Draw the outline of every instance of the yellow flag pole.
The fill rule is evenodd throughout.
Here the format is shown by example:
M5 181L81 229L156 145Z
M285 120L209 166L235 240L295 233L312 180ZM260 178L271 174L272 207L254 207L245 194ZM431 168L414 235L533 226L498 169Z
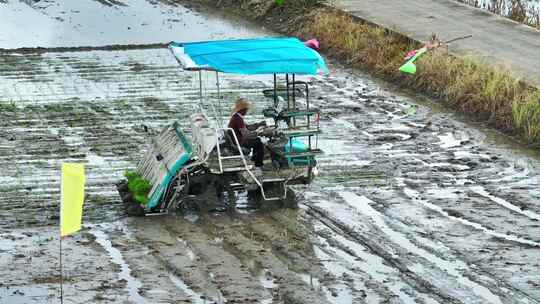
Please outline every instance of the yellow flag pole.
M62 257L62 236L60 236L60 249L59 261L60 273L60 303L63 304L63 276Z
M82 215L84 200L85 173L83 164L79 164L63 163L61 170L61 187L60 191L61 195L60 210L60 255L59 259L60 273L60 296L61 304L63 304L63 275L62 252L62 239L66 236L76 232L81 229Z

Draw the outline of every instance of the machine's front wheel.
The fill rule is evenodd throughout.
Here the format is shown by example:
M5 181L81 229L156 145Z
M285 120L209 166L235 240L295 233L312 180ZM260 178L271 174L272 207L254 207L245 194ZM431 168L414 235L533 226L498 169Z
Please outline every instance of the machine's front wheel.
M196 196L204 192L209 182L209 175L206 169L200 166L192 168L188 174L181 174L176 177L172 189L173 190L170 196L166 198L167 200L169 210L198 210L198 205Z

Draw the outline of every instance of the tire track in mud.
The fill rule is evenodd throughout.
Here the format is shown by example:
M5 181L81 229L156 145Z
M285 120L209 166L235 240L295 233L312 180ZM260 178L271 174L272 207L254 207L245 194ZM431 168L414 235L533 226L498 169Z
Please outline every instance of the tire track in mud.
M124 3L116 0L93 0L96 1L103 5L112 7L117 6L126 6L128 5Z
M283 228L279 228L266 217L253 214L260 226L254 227L252 223L253 219L234 217L230 218L212 215L202 215L197 224L190 223L182 218L168 217L163 219L161 226L147 226L154 224L149 221L143 223L139 220L135 220L138 229L137 238L151 247L164 265L191 286L195 286L200 294L212 295L221 294L223 299L227 298L227 303L326 303L324 299L303 282L294 270L303 267L318 267L308 258L309 254L303 254L294 250L288 251L294 247L294 243L287 241L283 234L272 235L273 232L283 231ZM281 254L291 255L284 259L277 257ZM271 240L283 239L277 244ZM155 234L166 237L155 238ZM279 251L278 246L286 247ZM172 247L170 243L178 244Z
M421 292L427 292L431 297L436 296L437 301L441 303L503 303L514 303L534 301L534 297L511 286L506 284L504 295L498 293L494 294L489 290L499 290L502 282L492 279L493 275L483 270L479 272L477 265L470 266L454 253L450 255L438 251L439 246L432 247L425 244L428 240L424 238L422 244L418 242L407 229L392 229L386 221L391 220L368 205L377 203L353 193L342 190L340 194L346 201L345 208L341 202L329 202L321 198L313 198L309 200L309 205L305 205L309 214L335 233L325 237L343 245L347 253L354 256L354 253L368 250L372 260L379 258L390 264L393 270L397 270L406 284ZM358 203L362 203L362 209L349 209ZM417 255L421 259L428 259L428 263L420 261L410 255ZM406 303L417 303L413 300L408 300L404 297L399 297ZM370 226L369 221L375 221L375 227ZM478 297L472 296L470 292L477 293ZM509 288L513 293L508 296ZM427 299L431 303L435 299Z
M114 51L133 50L148 49L165 48L169 45L165 43L157 43L153 44L117 44L97 46L90 46L62 47L31 47L9 48L0 48L0 54L14 54L18 55L23 54L32 54L30 55L45 53L73 52L103 51Z
M414 281L418 284L443 298L444 302L457 303L501 303L499 297L483 286L469 279L469 277L476 278L482 275L474 274L473 270L467 267L465 263L455 258L448 260L442 258L411 242L408 232L391 228L385 223L384 216L370 206L375 203L364 197L358 196L351 192L342 192L340 194L348 206L338 214L340 219L331 219L334 223L338 223L339 227L354 234L363 244L367 244L373 252L386 252L390 256L384 256L385 260L391 260L393 265L403 272L413 276ZM324 210L338 210L339 205L326 206L316 203L315 205L320 215L329 216ZM373 222L374 227L364 228L354 227L346 223L357 222L360 218L365 222ZM364 237L359 237L363 233L367 233L374 240L368 240ZM421 260L426 260L427 262L419 261L411 255L417 256ZM376 245L383 242L385 245ZM462 275L463 271L468 275ZM362 217L358 218L361 213Z
M452 300L433 292L432 286L428 282L420 280L411 275L409 271L402 271L400 265L382 257L376 254L377 251L370 245L351 237L349 232L339 227L332 219L328 219L326 215L318 210L309 208L308 214L321 223L315 226L318 233L324 240L323 244L330 247L328 255L332 256L331 265L327 266L328 269L335 269L335 264L340 264L344 267L346 267L353 277L365 272L368 277L364 279L365 283L365 297L367 303L379 303L385 300L379 296L386 293L388 298L397 297L404 303L416 303L421 300L424 303L444 303ZM426 290L430 290L429 295L424 294ZM413 287L417 292L411 291ZM388 289L386 292L380 290Z
M488 192L482 187L471 187L471 191L481 196L485 197L498 204L510 210L525 216L531 219L536 221L540 221L540 214L528 210L524 210L518 206L511 203L501 198L492 195Z
M404 185L400 185L402 180L406 179L409 184L420 191L424 197L427 191L435 190L433 194L439 197L435 200L438 204L443 200L447 199L457 203L456 195L448 197L448 194L454 190L457 192L463 192L469 195L472 191L461 191L467 187L458 186L464 184L471 185L477 182L483 185L487 185L485 181L478 180L483 178L482 170L490 169L487 165L481 166L490 162L496 163L496 166L503 165L513 168L513 161L507 158L503 161L500 161L500 157L497 152L485 151L485 147L478 148L475 142L479 136L473 132L462 139L454 139L456 132L449 132L454 126L456 122L438 124L446 127L438 134L446 134L438 136L431 131L427 135L433 138L427 138L420 148L417 142L414 147L410 147L410 141L406 138L402 136L386 137L384 141L379 141L381 127L387 130L383 133L394 133L396 129L395 117L401 117L398 119L409 118L405 121L397 121L397 128L401 133L410 134L410 138L414 139L427 130L433 131L433 121L438 118L426 120L423 113L409 117L406 112L401 114L395 115L396 111L388 110L386 102L382 107L379 105L372 105L372 101L368 101L368 106L362 103L367 100L364 95L357 99L351 94L346 97L339 97L339 99L351 98L362 101L354 106L347 101L347 106L351 107L354 112L365 113L369 113L369 118L359 118L347 113L344 117L350 121L344 132L339 135L343 138L358 138L358 133L362 130L361 134L366 135L364 141L369 144L359 144L359 141L355 141L353 145L357 146L359 150L363 150L363 166L365 170L370 171L378 165L380 170L386 173L379 174L379 182L370 183L369 179L374 177L367 176L367 180L359 184L356 181L356 187L348 184L333 184L331 180L335 177L328 177L328 183L323 175L316 181L316 185L323 180L325 181L319 186L329 190L333 188L333 191L357 191L371 195L375 192L379 202L390 198L391 202L381 204L388 207L396 205L406 205L402 195L397 195L401 200L391 197L393 193L397 193L393 189L399 190ZM503 237L512 239L516 239L526 245L531 245L536 246L534 229L538 227L535 223L534 212L532 218L528 215L526 219L521 219L522 213L517 216L525 224L532 229L525 229L526 234L525 239L516 236L522 235L522 229L516 230L507 234L499 234L499 237ZM484 225L496 231L502 228L493 225L492 221L493 217L489 214L485 217L480 217L480 219L477 214L466 223L469 224L480 221L481 225L476 224L476 229ZM337 158L342 156L338 154L330 153L332 155L325 155L319 163L323 166L321 172L327 172L323 167L329 165L332 169L337 166L331 163L338 163ZM495 209L498 214L502 212L507 221L513 221L516 213L507 211L509 206L501 206L505 209L495 208L488 200L481 202L489 205L490 209ZM517 280L511 280L510 287L520 295L521 302L535 301L534 293L520 292L518 287L513 283ZM519 180L524 184L531 182L537 185L537 176L531 169L529 174L523 174ZM519 205L534 208L539 207L534 202L533 196L524 195L525 200L517 202ZM308 191L307 205L313 201L309 198L317 193L326 199L327 195L320 193L316 190ZM491 286L488 294L494 290L499 290L499 284L492 282L485 286ZM459 219L465 215L449 209L445 209L453 214L454 218ZM482 272L487 273L490 278L495 276L489 267L485 267ZM528 261L528 263L534 269L532 273L538 273L538 264ZM403 167L411 166L415 165L414 169L406 168L410 171L414 170L414 174L401 171ZM403 108L399 101L392 97L390 99L396 103L395 108ZM506 297L501 297L501 300L506 303L512 303L515 301ZM373 116L389 116L389 112L392 115L387 119L373 119ZM335 216L336 208L328 211L327 217ZM384 218L391 222L395 222L396 219L387 214ZM464 159L457 154L466 155L470 158L478 158L478 160L472 159ZM417 226L418 222L412 219L407 224ZM528 256L535 256L534 252L534 248L530 248ZM372 144L379 142L380 146L376 148L368 146ZM415 127L418 131L412 130L407 132L406 129L411 126ZM361 89L356 91L357 95L363 95ZM371 124L366 127L366 121L375 121ZM499 272L498 277L507 277L503 273ZM479 248L480 252L488 252L492 250L486 250ZM492 302L500 300L494 300L500 295L498 294L494 299L491 295ZM470 176L480 171L480 176ZM478 280L474 275L470 275L471 279ZM524 255L520 260L522 261L528 259ZM390 163L389 167L384 165L385 161ZM420 116L423 121L415 121ZM367 129L374 128L376 133ZM479 303L486 301L478 298ZM443 148L442 151L438 151L437 147ZM516 174L511 169L509 174ZM496 242L502 245L507 242ZM428 154L429 158L421 155ZM515 251L520 249L513 246ZM484 207L476 210L488 209ZM490 172L485 175L490 177ZM535 167L535 161L531 161ZM507 264L513 264L509 260ZM523 277L529 277L523 273ZM499 282L498 278L493 282ZM463 301L468 303L470 299ZM461 199L467 200L466 196ZM384 195L378 194L388 192ZM328 156L329 161L325 161ZM354 91L351 88L349 92ZM444 179L438 176L444 176ZM479 287L472 285L477 289ZM336 160L332 160L334 156ZM480 280L481 284L485 284ZM356 110L360 108L363 110ZM398 143L400 147L397 148ZM451 189L446 190L447 187ZM359 125L358 129L355 128Z
M92 231L91 229L90 233L97 239L95 241L104 248L110 257L113 263L121 267L121 270L119 274L119 279L126 281L126 289L128 290L129 296L128 300L137 303L146 303L143 297L139 294L139 290L142 284L132 276L130 267L126 263L120 251L112 245L112 242L108 238L106 234L102 231L96 230Z
M455 220L465 225L470 226L485 233L494 237L499 238L506 241L515 242L521 245L526 245L532 247L540 247L540 243L526 239L507 234L501 233L496 232L479 224L457 216L453 216L439 207L421 199L419 193L411 189L405 188L404 192L406 196L418 202L423 206L440 214L445 217L450 219Z

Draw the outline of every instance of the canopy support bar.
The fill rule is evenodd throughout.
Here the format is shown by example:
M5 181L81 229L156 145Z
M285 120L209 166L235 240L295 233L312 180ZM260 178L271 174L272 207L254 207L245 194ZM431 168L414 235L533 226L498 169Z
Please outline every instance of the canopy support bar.
M273 76L274 80L274 108L277 108L278 106L277 89L277 76L274 72Z
M223 127L223 122L222 117L223 119L223 114L221 104L221 93L220 86L219 73L220 72L216 71L216 81L217 91L218 107L217 111L219 116L219 119L220 127Z
M287 94L286 94L287 96L287 107L290 108L290 102L289 85L289 74L286 74L286 86L287 90L286 88Z
M202 79L202 71L200 70L198 71L199 77L199 96L201 104L203 104L203 96Z

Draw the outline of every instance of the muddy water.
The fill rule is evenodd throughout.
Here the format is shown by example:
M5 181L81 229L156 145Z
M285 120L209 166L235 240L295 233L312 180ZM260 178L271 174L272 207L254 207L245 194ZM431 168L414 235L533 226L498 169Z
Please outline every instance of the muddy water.
M111 258L112 262L117 265L121 267L121 271L119 274L119 279L126 281L127 287L129 292L129 296L128 300L133 302L142 304L147 302L141 297L138 291L142 284L136 279L131 275L131 270L129 266L125 261L121 253L118 249L113 246L111 242L103 231L98 230L96 231L90 231L91 234L96 237L96 242L103 247Z
M154 130L176 118L185 123L198 101L198 81L194 74L180 72L166 49L105 52L52 53L21 56L14 54L0 56L0 107L3 119L0 123L0 278L0 303L56 303L59 294L57 220L60 164L65 161L86 162L88 183L83 232L64 241L65 291L67 302L198 303L441 303L540 303L540 187L539 160L536 155L506 142L494 141L489 133L425 102L393 92L360 73L332 65L332 74L305 79L312 83L312 100L324 113L321 121L324 132L317 143L326 152L319 160L321 174L310 187L296 187L297 210L273 205L246 211L249 200L243 192L228 196L227 213L208 212L125 220L114 183L121 179L125 168L133 168L148 137L144 125ZM272 101L263 98L262 89L271 86L271 78L223 75L221 113L229 113L232 99L244 95L255 102L255 114ZM213 75L204 75L205 93L215 96ZM131 7L101 4L104 11L133 12ZM259 32L229 30L225 36L250 36ZM211 205L217 203L207 195L199 203ZM213 18L200 20L212 29ZM159 2L160 7L183 10Z
M48 1L28 1L10 0L6 2L0 1L0 23L2 30L0 34L0 48L94 46L120 44L139 44L166 43L172 41L193 41L220 38L235 38L249 36L260 36L265 31L249 29L247 24L241 21L228 21L217 15L212 15L206 10L202 13L178 4L171 0L132 0L128 1L86 0L70 1L66 0Z

